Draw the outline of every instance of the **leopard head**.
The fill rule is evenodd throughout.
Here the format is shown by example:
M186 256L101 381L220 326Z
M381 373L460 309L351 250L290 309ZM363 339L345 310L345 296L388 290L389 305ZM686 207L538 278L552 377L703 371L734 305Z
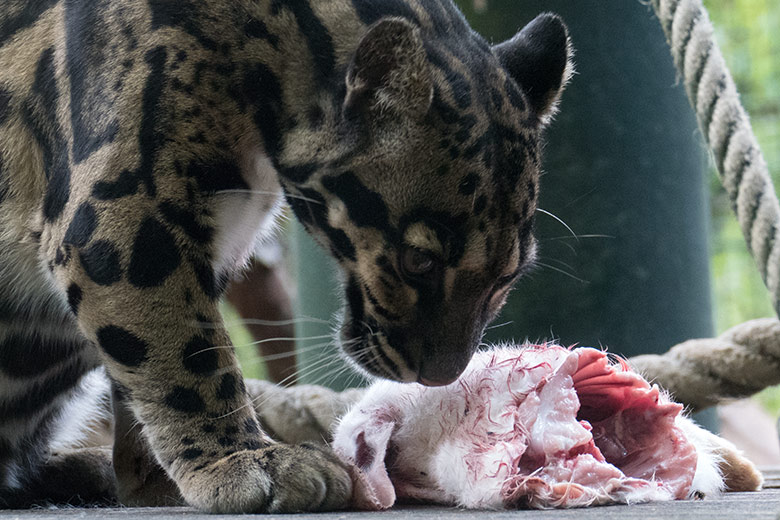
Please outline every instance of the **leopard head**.
M539 188L541 133L569 76L571 51L567 29L558 16L547 14L537 17L509 41L491 47L461 20L442 35L402 18L382 18L367 29L345 66L334 99L325 101L335 108L319 112L321 132L289 143L298 162L282 171L282 182L292 208L303 224L338 260L343 277L345 305L340 333L344 352L361 368L374 376L433 385L447 384L458 377L479 345L486 325L497 315L516 279L533 264L536 246L532 231Z

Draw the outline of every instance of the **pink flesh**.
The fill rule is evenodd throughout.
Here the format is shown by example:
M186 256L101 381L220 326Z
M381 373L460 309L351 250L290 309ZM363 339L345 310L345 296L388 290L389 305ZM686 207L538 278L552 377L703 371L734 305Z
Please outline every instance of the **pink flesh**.
M591 431L592 438L585 443L573 441L568 444L569 451L534 450L534 441L529 442L529 449L519 461L517 473L506 482L503 491L507 507L527 504L534 506L567 506L615 501L618 494L628 493L633 489L663 487L676 499L685 498L692 483L697 461L695 449L674 422L682 409L681 405L670 402L622 361L612 364L605 353L594 349L575 349L579 359L576 371L569 376L578 401L578 409L563 397L570 388L565 376L556 381L566 371L565 363L558 372L540 383L535 390L557 413L557 425L547 421L537 433L543 437L557 431L560 436L572 433L575 418L584 429ZM526 458L532 463L524 464Z
M395 496L476 507L566 507L667 498L686 498L698 463L695 449L674 422L683 407L673 403L622 362L613 365L604 352L587 348L569 350L555 345L479 353L459 381L447 387L432 388L414 387L420 402L432 396L441 398L442 421L450 425L428 438L406 433L431 431L431 414L415 407L389 416L386 410L395 406L394 395L387 395L384 402L373 401L358 411L367 417L352 445L336 434L335 444L355 448L346 458L357 465L355 505L368 509L383 509L393 504ZM419 442L457 448L459 464L468 468L461 480L451 478L454 470L435 477L435 449L419 449ZM473 491L487 479L495 481L495 498ZM405 399L410 399L411 386L399 386ZM424 469L429 478L421 480L417 477ZM393 456L384 460L391 443ZM403 453L419 454L405 460Z

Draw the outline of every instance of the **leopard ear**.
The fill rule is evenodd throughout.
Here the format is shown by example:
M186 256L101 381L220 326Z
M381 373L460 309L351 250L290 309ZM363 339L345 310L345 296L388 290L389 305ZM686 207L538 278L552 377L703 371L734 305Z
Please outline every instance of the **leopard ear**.
M568 30L561 18L554 14L547 13L537 16L512 38L493 47L493 51L503 66L523 90L534 112L542 123L546 123L554 113L560 96L573 71L572 57L573 53Z
M346 81L347 90L344 105L345 114L366 109L375 114L391 113L395 115L404 115L418 119L426 114L430 106L433 94L433 85L431 75L419 29L409 22L401 18L384 18L372 25L360 41L347 70Z

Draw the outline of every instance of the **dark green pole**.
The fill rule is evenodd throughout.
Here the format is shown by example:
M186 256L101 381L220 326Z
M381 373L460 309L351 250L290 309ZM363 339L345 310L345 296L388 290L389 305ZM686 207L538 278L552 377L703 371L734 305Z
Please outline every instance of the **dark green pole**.
M706 154L684 91L677 82L670 54L658 23L649 8L635 0L487 0L487 10L475 12L472 0L458 2L475 29L495 43L508 38L540 12L552 11L561 15L569 25L576 52L577 73L563 97L561 112L548 130L540 206L567 223L580 238L574 238L565 227L541 211L537 218L540 246L540 269L519 284L496 324L511 323L491 330L488 339L540 340L557 338L561 343L600 346L627 356L664 351L673 344L692 338L713 335L709 282L707 204L704 178ZM323 293L306 294L312 282L316 286L328 270L320 265L322 255L302 260L299 271L300 312L311 315L324 304ZM319 316L327 316L337 305L331 302Z

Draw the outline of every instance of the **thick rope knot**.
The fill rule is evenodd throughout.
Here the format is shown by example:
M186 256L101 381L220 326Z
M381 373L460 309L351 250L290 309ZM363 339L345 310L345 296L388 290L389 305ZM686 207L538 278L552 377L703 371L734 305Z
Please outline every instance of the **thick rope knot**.
M780 322L773 317L749 321L731 328L717 338L695 339L678 344L662 355L642 355L629 358L629 364L636 370L671 393L676 400L685 404L695 411L717 404L723 400L750 396L768 386L780 384Z

